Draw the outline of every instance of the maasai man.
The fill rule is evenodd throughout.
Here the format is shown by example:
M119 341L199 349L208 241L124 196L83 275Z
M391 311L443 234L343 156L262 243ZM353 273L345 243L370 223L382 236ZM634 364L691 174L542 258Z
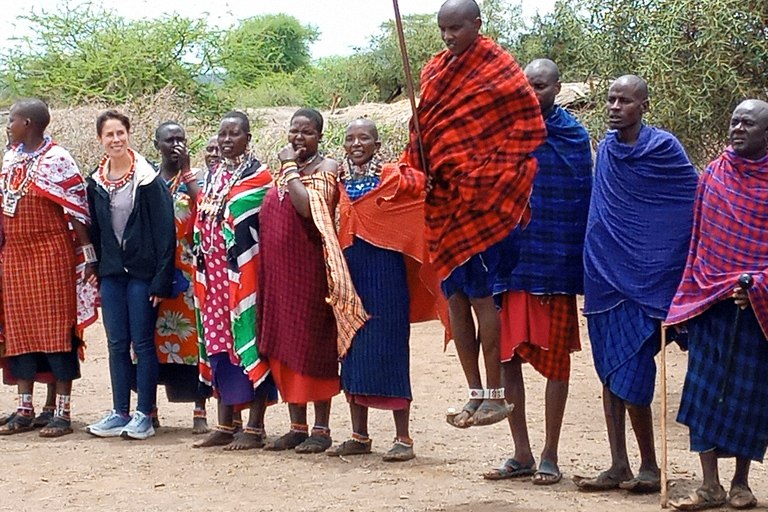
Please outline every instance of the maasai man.
M726 503L726 493L719 481L718 457L736 457L736 466L728 497L731 506L738 509L754 507L758 502L749 487L748 476L751 460L762 461L768 446L768 349L768 274L768 245L764 242L768 228L768 155L768 103L756 100L746 100L733 111L730 124L730 147L707 167L700 179L695 203L693 231L685 271L666 320L671 324L688 323L689 360L678 420L690 428L690 448L699 454L703 472L703 483L690 497L670 504L681 510L697 510L720 507ZM747 292L737 286L739 275L746 272L753 276L754 284Z
M191 169L184 130L177 122L164 122L156 129L154 143L162 158L159 171L173 197L177 244L175 258L174 297L163 301L159 307L155 336L155 342L160 363L159 382L164 384L169 402L191 402L195 403L193 415L193 434L209 433L206 416L206 399L211 396L211 387L199 381L199 352L194 303L193 277L195 272L192 239L196 210L195 206L199 190L197 169Z
M651 405L654 392L656 367L654 357L660 349L660 321L664 319L683 271L692 220L697 174L677 139L669 133L643 124L642 119L649 106L647 84L638 76L626 75L616 80L609 89L607 103L609 131L599 146L596 160L594 185L587 225L584 254L585 274L585 306L595 366L603 387L603 401L612 461L611 468L594 478L574 477L577 486L584 490L625 489L636 492L654 492L660 488L660 474L655 454ZM625 416L628 411L642 459L639 474L633 477L626 450Z
M39 373L50 372L56 380L57 405L51 421L40 432L41 437L57 437L71 433L70 404L72 381L80 377L78 350L81 342L75 330L78 325L96 318L92 308L95 291L91 288L90 300L82 294L84 282L94 284L96 256L88 234L90 220L85 183L72 156L44 134L50 120L49 108L40 99L22 99L11 107L7 130L12 149L6 153L0 174L0 191L3 197L3 235L1 287L3 295L3 329L5 351L11 372L18 382L19 402L17 412L0 430L2 436L32 430L35 417L32 397L34 380ZM81 271L83 276L78 284L78 260L84 256L88 264ZM83 309L88 303L91 307L88 312Z
M484 475L486 479L514 478L533 475L533 484L545 485L556 483L563 477L558 467L558 444L568 392L570 369L570 353L580 349L576 294L583 294L583 244L592 184L592 164L590 136L573 116L554 103L560 87L558 66L550 60L538 58L525 68L525 75L536 93L547 128L547 141L534 152L539 167L531 198L532 219L528 227L519 234L520 259L509 281L509 291L503 294L501 316L501 355L507 402L516 404L509 420L516 453L499 468ZM522 372L522 362L528 362L547 379L545 406L546 410L546 437L537 472L531 450L526 423L525 394Z
M378 153L381 143L376 125L368 119L357 119L347 127L344 145L347 157L341 171L339 213L339 242L347 262L354 286L371 318L355 336L348 352L341 365L341 385L349 403L353 430L352 438L327 452L331 457L371 453L372 442L368 434L368 408L393 410L396 433L394 445L384 456L384 461L404 461L414 458L413 442L409 433L410 404L412 399L409 370L410 323L438 318L439 305L445 310L444 319L448 321L447 306L437 285L432 291L424 283L437 283L436 278L426 280L423 275L429 265L423 266L425 251L422 225L424 197L412 198L404 195L389 201L399 183L399 172L396 165L382 163Z
M428 188L425 207L426 233L430 260L442 282L442 289L449 302L452 333L469 388L469 401L459 413L447 415L448 423L459 428L497 423L507 417L513 407L505 405L501 381L499 348L500 320L492 296L498 289L498 276L508 277L517 259L516 238L508 236L519 225L525 225L530 217L529 198L537 166L530 153L545 141L546 132L537 100L515 59L491 40L478 34L482 24L478 4L473 0L447 0L438 13L438 24L447 49L436 56L425 66L421 78L421 99L417 114L422 130L421 141L413 129L401 165L401 191L413 194ZM485 363L487 388L483 389L478 360L481 346ZM477 315L479 329L476 333L472 311Z

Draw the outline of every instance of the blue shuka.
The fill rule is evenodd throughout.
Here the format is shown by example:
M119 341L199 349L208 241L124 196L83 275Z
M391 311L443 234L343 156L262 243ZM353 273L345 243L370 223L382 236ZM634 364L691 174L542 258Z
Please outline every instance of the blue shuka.
M623 400L641 406L649 406L652 400L655 375L654 355L659 351L659 321L665 318L683 271L692 229L694 200L698 176L679 142L673 135L656 128L643 126L635 146L622 143L616 131L610 131L598 147L594 187L590 204L584 250L584 277L585 305L595 366L602 383Z
M529 292L535 294L562 294L575 295L583 293L583 247L592 186L592 161L590 139L586 130L571 114L559 106L555 107L545 120L547 131L547 141L533 153L539 164L530 200L532 214L531 221L525 229L519 232L519 260L505 289Z

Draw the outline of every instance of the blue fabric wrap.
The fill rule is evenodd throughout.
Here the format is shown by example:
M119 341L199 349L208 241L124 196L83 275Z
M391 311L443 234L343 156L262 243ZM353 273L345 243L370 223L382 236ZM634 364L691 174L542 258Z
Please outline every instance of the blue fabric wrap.
M587 224L584 252L585 314L605 312L625 300L633 300L651 318L664 319L683 272L692 229L693 208L698 176L678 140L669 133L653 127L642 126L636 145L632 146L619 142L617 131L609 131L599 146L596 162L594 184Z
M509 280L508 289L540 294L583 294L583 247L592 186L592 162L590 138L583 126L569 113L558 105L546 118L547 136L546 143L538 148L533 154L537 159L539 168L534 183L531 199L532 218L527 227L519 233L520 254L518 263Z

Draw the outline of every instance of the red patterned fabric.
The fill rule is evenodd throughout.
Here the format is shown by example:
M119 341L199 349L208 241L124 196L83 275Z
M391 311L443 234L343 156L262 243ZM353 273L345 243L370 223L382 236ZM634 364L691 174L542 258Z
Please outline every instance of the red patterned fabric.
M501 337L500 352L502 361L510 361L516 354L530 364L545 378L556 381L568 381L570 374L570 353L581 350L576 300L576 296L562 294L539 296L521 291L513 291L504 294L501 312Z
M2 274L0 279L3 296L4 315L5 355L12 356L35 352L68 352L72 350L72 328L76 325L77 315L75 255L64 211L60 206L40 194L33 188L20 200L15 217L5 217L3 222L5 239Z
M273 362L279 362L298 374L321 379L338 378L337 330L336 321L332 308L326 301L328 290L326 267L321 236L312 219L300 216L293 205L288 194L281 200L276 187L269 190L264 200L260 214L260 249L258 287L259 291L258 316L259 352L273 368ZM330 186L322 176L312 175L311 183L305 182L323 195L333 212L336 205L336 185ZM286 389L278 387L285 400Z
M447 50L434 57L425 67L421 76L421 98L418 112L428 169L422 169L418 140L412 123L409 144L400 162L402 177L399 191L415 195L423 190L427 174L434 186L425 199L426 235L430 257L441 280L474 255L501 241L519 224L526 224L530 218L529 200L537 167L536 161L530 154L545 141L546 131L538 102L521 69L513 57L490 39L480 36L470 48L456 58Z
M696 195L692 235L687 261L681 282L674 297L666 320L666 324L678 324L698 315L717 302L729 296L737 285L740 273L751 273L755 283L749 291L750 301L764 334L768 334L768 239L768 156L756 161L742 159L729 146L720 157L711 163L700 177Z

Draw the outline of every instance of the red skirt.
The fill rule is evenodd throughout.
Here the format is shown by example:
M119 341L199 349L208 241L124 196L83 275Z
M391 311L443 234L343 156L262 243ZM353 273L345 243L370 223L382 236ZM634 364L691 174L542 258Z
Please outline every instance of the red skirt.
M278 361L270 360L269 362L271 373L284 402L291 404L306 404L310 402L317 402L328 401L340 392L340 381L339 377L324 379L311 377L297 373Z
M75 257L63 208L32 190L19 201L15 216L3 218L5 241L1 282L3 298L5 357L37 352L51 353L72 351L72 330L76 323L76 282Z
M581 349L579 335L576 296L559 294L546 296L539 296L519 291L504 293L500 315L501 321L501 336L500 353L502 361L510 361L516 354L530 364L547 379L558 381L568 381L570 374L570 353Z

